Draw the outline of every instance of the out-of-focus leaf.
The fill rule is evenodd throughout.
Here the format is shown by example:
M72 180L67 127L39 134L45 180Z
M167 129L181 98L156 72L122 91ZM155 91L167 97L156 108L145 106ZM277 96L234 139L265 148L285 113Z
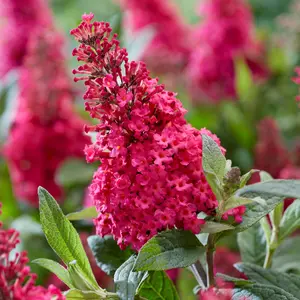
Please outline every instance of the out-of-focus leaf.
M83 220L89 220L97 217L98 215L98 213L95 207L96 206L92 206L82 209L81 211L70 213L67 215L66 216L70 221Z

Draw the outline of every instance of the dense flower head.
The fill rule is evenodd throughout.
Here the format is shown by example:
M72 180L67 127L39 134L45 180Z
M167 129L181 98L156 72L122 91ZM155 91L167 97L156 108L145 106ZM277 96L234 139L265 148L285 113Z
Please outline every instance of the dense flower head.
M61 300L65 299L61 292L55 286L51 285L47 289L41 286L35 286L36 274L30 272L30 267L27 266L28 260L26 252L16 253L12 254L19 242L19 233L13 229L3 229L0 223L0 299L11 300Z
M1 0L0 7L0 34L1 32L0 51L1 56L0 65L0 78L10 70L21 65L27 52L27 46L31 33L40 28L49 26L52 22L50 11L47 5L47 0Z
M28 52L24 60L24 64L21 69L19 83L18 108L4 152L9 164L15 193L18 198L29 202L33 205L38 206L37 190L38 186L44 186L54 197L61 198L63 189L55 182L55 175L58 168L65 159L71 157L83 157L84 145L90 141L83 133L83 122L74 112L72 106L73 93L71 88L69 79L64 70L63 57L61 53L62 39L56 32L51 30L33 34L29 42Z
M286 166L291 164L290 160L290 156L288 151L285 146L280 135L280 132L275 120L270 117L267 117L261 121L258 125L258 140L255 149L255 158L254 167L258 169L266 171L271 174L275 178L279 178L281 172Z
M191 47L190 39L191 29L187 24L185 24L172 1L168 0L145 0L141 1L137 0L120 0L122 7L126 10L127 14L125 17L125 28L128 28L131 33L135 34L144 29L151 27L154 31L154 36L149 47L146 50L143 57L152 70L165 72L178 69L186 63Z
M262 61L263 48L261 44L255 40L253 31L254 27L251 12L249 6L242 0L209 0L202 2L199 11L204 20L195 30L194 38L197 42L197 46L192 52L187 69L187 74L189 75L192 92L197 96L209 98L214 101L218 101L224 98L236 98L235 81L235 68L234 63L237 58L243 58L250 69L254 78L263 78L267 75L267 71Z
M103 22L91 22L92 14L83 16L83 22L70 32L81 44L72 53L84 64L72 72L83 77L76 77L75 81L84 80L87 90L84 96L86 109L93 118L99 119L99 125L85 128L89 131L97 131L97 141L85 149L87 162L101 161L101 165L95 173L90 189L90 194L99 213L95 222L98 234L103 235L112 234L122 248L130 245L137 250L150 238L161 230L177 227L199 233L203 220L197 218L197 213L201 211L214 216L217 205L217 201L205 178L202 168L202 134L210 135L220 146L220 140L206 128L199 131L187 124L184 118L185 111L173 93L165 90L163 86L158 84L158 80L149 77L149 72L143 62L128 61L126 50L120 48L116 36L110 37L111 30L108 24Z

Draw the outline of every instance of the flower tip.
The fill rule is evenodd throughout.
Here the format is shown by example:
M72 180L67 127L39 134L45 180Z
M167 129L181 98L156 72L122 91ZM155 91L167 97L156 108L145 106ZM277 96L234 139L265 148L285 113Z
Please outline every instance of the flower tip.
M94 18L94 14L90 12L89 14L85 13L82 15L82 20L88 23L90 23L90 21Z

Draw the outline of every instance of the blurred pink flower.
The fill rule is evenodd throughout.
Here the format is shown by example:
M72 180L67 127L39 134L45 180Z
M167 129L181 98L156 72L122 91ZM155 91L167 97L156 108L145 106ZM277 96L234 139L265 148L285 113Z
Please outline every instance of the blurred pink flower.
M8 229L6 230L2 228L2 224L0 224L0 297L1 299L22 300L64 300L65 298L59 289L52 285L50 285L47 289L41 286L35 286L37 275L30 272L30 267L26 265L29 261L26 252L17 253L13 254L17 244L20 242L19 237L19 233L13 229Z
M223 99L230 98L237 98L235 86L235 68L234 63L237 58L243 58L251 71L254 79L264 78L269 74L263 62L263 46L254 38L254 26L251 13L250 8L243 0L209 0L202 2L199 10L200 14L204 17L204 21L195 28L194 35L194 39L197 45L192 52L187 68L187 74L189 78L189 83L192 94L196 101L207 98L211 101L217 102Z
M71 157L83 157L84 144L89 143L89 138L83 135L83 122L74 112L72 106L74 95L72 91L69 79L65 72L64 65L64 59L61 53L62 39L55 31L45 31L33 34L29 42L28 49L21 71L19 82L18 110L4 149L4 154L7 159L11 174L15 195L22 200L26 201L35 206L38 206L37 187L43 185L55 198L62 198L62 188L56 183L55 178L56 171L65 159Z
M41 30L41 28L50 26L52 23L52 19L50 11L47 5L47 0L1 0L0 7L0 32L1 36L0 45L0 54L1 58L0 63L0 78L13 68L18 67L23 63L24 56L26 55L28 42L32 33L34 33L37 29Z

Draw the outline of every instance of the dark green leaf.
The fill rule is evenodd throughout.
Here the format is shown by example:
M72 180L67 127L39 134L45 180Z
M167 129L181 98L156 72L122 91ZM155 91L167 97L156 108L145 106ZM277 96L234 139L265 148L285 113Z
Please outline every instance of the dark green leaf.
M263 265L266 253L266 241L265 237L264 232L259 222L254 225L246 230L242 232L238 233L238 238L237 238L240 251L241 255L242 261L252 263L259 265Z
M299 298L296 298L292 295L277 287L273 286L259 284L255 284L247 286L249 285L244 286L241 288L237 288L233 290L233 293L232 300L250 299L253 300L296 300Z
M150 272L147 278L143 281L138 291L138 295L144 297L149 300L179 300L179 297L173 283L165 273L164 271L154 271Z
M95 207L93 206L85 208L82 210L77 212L71 213L66 216L70 221L80 220L84 220L96 218L98 215L98 214Z
M135 256L131 256L128 260L123 263L116 271L114 275L114 280L116 287L116 291L121 300L133 300L135 296L137 288L145 275L145 272L133 272L133 268L135 263Z
M87 257L78 234L70 222L64 215L54 198L43 188L39 186L38 192L40 204L40 218L43 230L48 242L51 247L63 261L68 266L70 262L75 260L78 266L93 286L97 289L98 285L94 276Z
M295 275L290 275L285 273L272 270L267 270L259 266L253 264L245 263L235 264L236 269L241 272L245 274L250 280L253 280L260 284L275 286L282 289L295 297L299 299L300 297L300 277Z
M174 229L174 230L165 231L158 234L148 241L141 249L138 255L134 269L142 271L155 270L166 270L176 268L189 266L199 259L200 255L205 251L204 248L197 238L192 232Z
M66 269L58 263L54 261L49 259L45 259L41 258L42 259L37 259L31 262L37 264L42 267L48 270L53 273L63 282L70 288L72 288L74 287L70 279L69 273L68 273L67 269Z
M129 248L123 251L119 247L114 239L110 236L106 236L102 238L99 236L95 235L89 237L88 240L89 247L90 247L95 258L97 264L107 275L113 276L116 270L131 256L132 252Z
M234 286L237 287L241 287L247 285L251 285L255 283L252 281L239 278L234 278L236 277L229 276L225 274L217 273L217 275L216 276L220 278L224 281L226 282L230 282L234 283Z
M292 233L297 229L300 228L300 200L298 199L297 199L287 208L281 220L280 225L279 238L282 240L289 236Z

